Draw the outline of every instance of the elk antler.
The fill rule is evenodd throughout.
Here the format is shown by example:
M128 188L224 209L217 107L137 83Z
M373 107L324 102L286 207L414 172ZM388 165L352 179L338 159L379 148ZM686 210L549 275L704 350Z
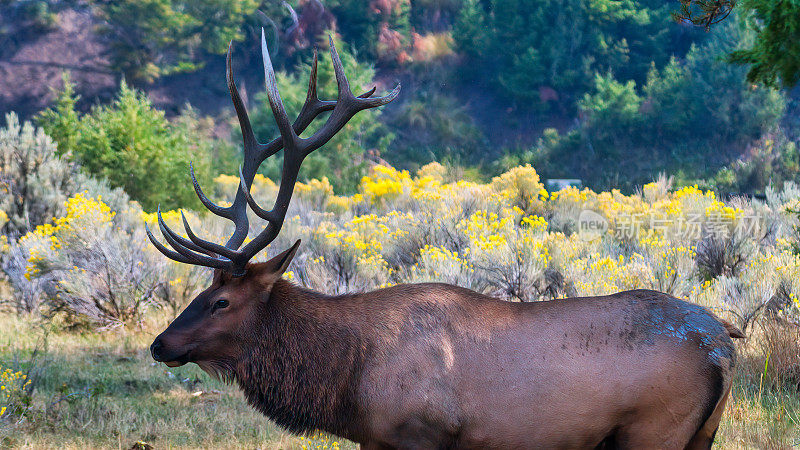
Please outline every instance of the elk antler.
M359 111L387 104L396 98L400 90L400 84L386 96L372 98L375 88L357 97L352 94L333 40L330 36L330 51L338 87L337 101L321 101L317 95L317 54L315 50L312 65L307 98L296 120L291 125L280 96L262 28L261 45L265 71L267 96L280 133L279 137L266 144L259 143L254 135L247 112L234 81L231 63L232 42L229 46L226 61L228 86L243 136L244 160L240 170L240 183L233 203L227 207L216 205L204 195L190 165L190 173L195 191L203 205L213 213L232 221L235 226L234 232L224 246L198 237L192 230L182 211L181 215L188 239L173 231L164 223L159 206L158 223L164 238L173 249L168 248L156 239L146 224L146 232L153 245L166 256L176 261L224 270L236 276L244 275L248 261L275 239L283 224L302 162L306 156L326 143ZM262 209L250 195L250 189L260 163L283 148L284 152L281 181L275 202L270 210ZM239 250L249 231L248 204L256 215L268 222L267 226L245 246ZM318 115L327 111L332 111L324 125L308 139L298 137Z

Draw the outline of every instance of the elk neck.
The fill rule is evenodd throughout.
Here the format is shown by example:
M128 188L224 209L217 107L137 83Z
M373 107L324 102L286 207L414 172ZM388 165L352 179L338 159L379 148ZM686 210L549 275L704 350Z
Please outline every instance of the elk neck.
M280 279L273 285L269 301L261 304L251 340L234 369L234 376L250 404L281 426L294 433L308 433L321 430L353 439L360 434L357 400L357 390L368 346L357 321L349 320L342 310L348 310L346 304L351 296L331 297L302 288Z

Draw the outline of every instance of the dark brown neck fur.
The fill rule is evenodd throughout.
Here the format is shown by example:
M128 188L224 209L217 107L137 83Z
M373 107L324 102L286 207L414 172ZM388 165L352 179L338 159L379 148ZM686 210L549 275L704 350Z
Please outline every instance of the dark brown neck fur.
M254 329L254 333L239 362L234 365L234 377L251 405L291 432L301 434L321 430L353 439L358 436L360 427L356 391L365 359L364 350L367 346L356 325L339 322L332 306L345 301L347 297L328 297L296 286L280 279L273 286L269 301L262 303L258 321Z

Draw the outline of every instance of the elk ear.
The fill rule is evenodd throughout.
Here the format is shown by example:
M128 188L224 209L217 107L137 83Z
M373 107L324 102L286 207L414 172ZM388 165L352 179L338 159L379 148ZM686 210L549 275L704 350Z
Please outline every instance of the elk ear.
M301 242L302 241L298 239L293 246L272 258L266 262L255 265L254 269L257 275L262 276L268 275L277 278L281 276L286 270L294 257Z

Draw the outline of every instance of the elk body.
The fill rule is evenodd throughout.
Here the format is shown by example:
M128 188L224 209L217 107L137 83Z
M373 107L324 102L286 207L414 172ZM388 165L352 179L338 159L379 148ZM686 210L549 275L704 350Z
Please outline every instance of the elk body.
M213 283L195 299L151 345L153 358L175 367L192 361L210 373L237 383L251 405L294 434L322 430L360 443L363 448L409 449L448 448L710 448L730 389L736 350L730 337L742 337L737 329L700 307L659 292L639 290L606 296L521 304L498 300L456 286L440 284L400 285L372 292L331 297L308 290L281 279L300 242L265 263L247 263L279 234L302 159L333 136L357 111L391 102L398 90L385 97L352 96L333 44L331 51L340 92L335 103L317 100L314 61L307 102L295 123L290 125L275 85L273 70L262 38L268 96L282 136L266 145L257 143L233 80L228 55L228 83L244 136L245 157L239 190L231 207L220 207L210 202L194 181L200 200L213 212L234 221L236 230L225 246L201 239L184 222L188 239L169 229L158 216L160 228L171 249L158 242L148 229L148 235L158 249L175 260L215 268ZM260 208L248 193L259 163L284 148L283 174L277 200L271 211ZM269 224L240 250L248 231L247 206ZM318 114L333 110L319 131L307 139L297 137Z

